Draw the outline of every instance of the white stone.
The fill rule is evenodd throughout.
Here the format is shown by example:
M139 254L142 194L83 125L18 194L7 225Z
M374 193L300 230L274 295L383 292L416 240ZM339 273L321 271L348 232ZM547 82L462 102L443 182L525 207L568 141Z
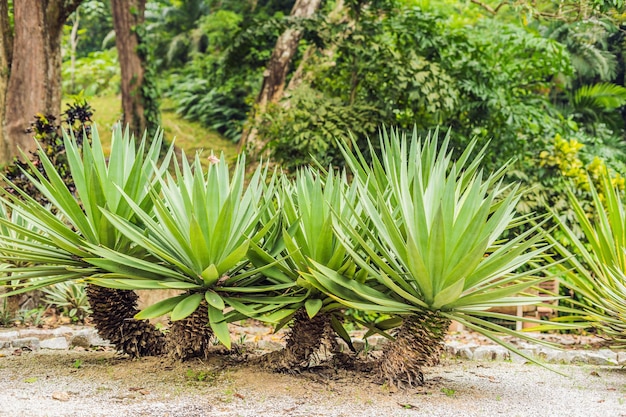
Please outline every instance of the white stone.
M41 340L44 339L52 337L51 332L47 330L32 328L27 329L19 330L19 338L37 338Z
M61 326L57 328L52 330L53 337L69 336L73 335L74 331L75 330L70 327L66 326Z
M473 360L484 361L489 361L496 360L498 356L498 347L494 346L479 346L474 350L473 355Z
M12 347L15 348L29 348L33 350L38 350L39 348L40 342L38 338L23 338L21 339L14 339L12 342Z
M583 360L585 363L593 365L617 365L617 358L613 352L609 352L613 355L608 355L607 353L602 351L596 352L585 352L586 360Z
M65 350L69 348L69 345L65 337L58 337L54 338L48 339L40 341L40 348L44 349L61 350Z
M0 331L0 341L10 341L19 337L19 335L18 331Z

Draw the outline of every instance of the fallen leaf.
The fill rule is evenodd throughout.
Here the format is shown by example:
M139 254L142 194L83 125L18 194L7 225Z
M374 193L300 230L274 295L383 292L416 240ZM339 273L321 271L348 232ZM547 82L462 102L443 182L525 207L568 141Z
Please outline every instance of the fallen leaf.
M242 394L236 393L234 393L234 396L240 399L244 399L245 398Z
M132 387L128 389L130 390L128 391L140 391L145 389L141 387Z
M36 377L32 377L25 379L24 382L29 383L33 383L37 381L39 379Z
M600 376L598 372L594 371L593 371L589 374L592 376L600 377L598 376Z
M138 391L138 392L143 395L147 395L150 394L150 391L143 389L141 390Z
M52 395L52 399L60 401L69 401L70 399L70 397L68 393L66 392L54 392Z

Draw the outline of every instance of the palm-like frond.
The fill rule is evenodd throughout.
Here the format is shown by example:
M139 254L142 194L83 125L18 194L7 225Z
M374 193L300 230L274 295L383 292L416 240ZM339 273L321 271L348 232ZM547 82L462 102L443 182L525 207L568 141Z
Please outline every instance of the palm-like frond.
M144 210L128 196L127 202L142 224L138 227L117 214L102 210L107 219L136 245L151 254L157 262L149 262L144 259L104 248L90 247L100 257L86 260L109 272L92 278L91 282L112 288L131 289L153 289L165 286L187 290L186 294L159 302L138 314L137 318L150 318L170 313L173 321L181 320L191 315L202 303L206 302L211 326L217 337L229 347L230 340L226 323L231 320L268 313L297 300L287 295L277 295L295 286L295 281L279 274L271 274L267 278L260 273L278 263L263 249L265 233L270 233L276 219L264 216L272 201L265 196L273 193L274 181L273 177L267 182L267 168L260 167L246 184L244 160L239 160L231 175L225 160L211 165L205 173L197 156L192 166L184 159L175 176L168 175L160 184L160 192L152 191L151 196L154 206L154 215ZM265 257L260 267L250 267L248 256L252 246ZM289 308L262 319L274 321L289 313ZM224 311L227 305L235 309L225 317Z
M370 223L360 222L358 231L349 223L338 220L335 230L358 265L377 280L378 288L346 278L320 264L306 276L311 284L343 304L354 308L409 315L430 311L455 320L499 342L496 332L515 333L486 319L498 315L485 311L490 307L501 305L524 305L545 302L545 298L519 295L546 278L536 277L545 267L521 271L521 267L540 256L548 246L543 242L537 226L532 226L524 233L505 242L500 242L502 234L514 224L527 223L531 220L516 214L515 209L521 194L519 187L504 184L501 178L505 168L490 175L483 174L479 169L481 151L476 159L470 159L471 145L456 162L447 148L448 137L440 145L436 135L430 136L422 144L414 133L410 140L393 132L390 137L383 136L381 156L368 165L343 146L344 151L359 184L359 201ZM360 230L367 230L364 238Z
M570 242L572 247L565 247L550 237L560 254L568 260L567 265L562 267L564 274L563 282L583 299L574 305L586 315L584 326L589 322L617 346L626 346L626 308L623 301L626 296L626 211L623 201L623 195L611 182L610 174L607 169L602 176L602 182L598 189L591 188L594 209L591 220L572 190L568 190L569 201L575 213L577 222L584 235L584 239L579 239L572 229L555 215L554 217Z

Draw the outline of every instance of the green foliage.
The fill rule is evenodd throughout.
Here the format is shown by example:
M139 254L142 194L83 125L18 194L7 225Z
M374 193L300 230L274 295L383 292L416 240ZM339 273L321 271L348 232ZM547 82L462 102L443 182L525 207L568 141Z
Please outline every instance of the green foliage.
M350 106L345 104L338 98L328 97L304 85L291 93L289 109L285 110L282 106L272 106L262 115L258 128L259 134L271 140L268 145L274 158L287 170L294 171L298 168L310 164L313 157L321 166L341 166L343 159L335 140L337 138L347 139L347 135L351 134L361 138L374 135L379 127L377 121L382 118L377 107L361 103Z
M260 130L277 160L299 166L313 159L327 162L340 162L333 145L335 137L351 130L359 147L364 150L375 126L385 125L406 128L416 127L422 133L443 124L452 128L455 144L462 148L476 135L482 141L491 140L491 152L486 155L485 164L496 167L517 156L521 159L529 150L542 148L545 136L566 128L548 94L561 74L570 74L572 69L564 47L529 30L490 19L482 19L472 26L459 26L440 14L391 2L392 13L382 15L376 7L360 9L357 21L339 25L323 22L317 30L323 44L332 45L333 55L321 53L313 57L306 67L312 79L310 86L288 93L283 106L273 108L260 120ZM348 120L347 127L341 120Z
M0 324L4 327L8 327L12 325L15 320L12 313L9 308L8 306L8 302L7 298L3 298L2 303L2 307L0 310Z
M63 89L66 94L76 94L83 91L86 96L113 94L119 93L119 85L121 81L120 72L116 49L111 49L91 52L86 56L77 59L74 74L73 87L72 84L72 75L70 66L64 64L63 71Z
M500 241L503 232L516 224L530 222L527 217L516 214L515 207L521 195L518 186L508 186L501 181L505 167L487 176L478 168L485 149L472 156L472 142L456 162L448 149L450 140L447 136L440 144L435 134L421 142L415 133L410 140L392 131L390 136L383 135L380 156L375 158L372 165L365 164L362 154L352 152L345 144L343 149L358 186L358 200L369 223L359 220L357 229L346 221L338 220L335 230L353 260L374 279L363 283L348 278L319 264L304 276L313 286L346 306L363 310L413 316L425 310L439 313L444 317L455 320L511 349L515 349L497 337L499 332L512 333L499 325L489 322L486 318L503 318L507 316L486 311L486 307L505 305L526 305L541 302L537 296L516 296L544 280L539 274L546 266L520 272L520 267L539 258L546 248L537 226L529 227L527 231L506 241Z
M46 304L55 308L60 312L70 318L71 322L79 322L83 324L91 312L84 284L67 282L64 282L42 289L44 295L43 300Z
M583 302L571 301L575 308L568 311L573 314L570 319L576 322L582 321L581 328L589 322L616 347L626 346L626 323L623 318L626 313L623 300L626 293L626 233L626 212L623 192L616 186L607 169L602 172L599 185L591 187L593 202L593 217L590 216L572 190L568 189L568 199L574 211L577 224L584 234L580 239L573 229L563 222L558 223L571 246L567 247L550 237L560 255L567 259L567 264L562 267L563 275L563 283L571 289L581 298Z
M33 163L28 164L32 173L24 175L53 207L45 207L14 184L8 183L15 195L7 192L3 194L3 201L11 210L11 218L0 218L4 234L3 239L7 246L0 254L1 260L14 266L0 281L5 283L18 278L23 283L12 293L19 293L64 281L83 278L99 271L84 259L96 258L90 245L114 248L130 255L141 249L133 247L128 237L114 228L103 213L102 207L122 218L138 221L129 201L139 205L146 211L151 211L150 189L158 189L158 179L168 169L172 148L159 166L161 135L154 136L149 147L145 138L138 144L128 131L123 131L118 127L112 135L110 156L105 154L97 130L93 130L92 143L84 142L81 147L76 137L65 134L63 142L69 170L62 175L41 148L38 153L42 171L36 170ZM64 185L67 178L73 182L74 187L71 191ZM17 220L24 219L26 226Z
M81 146L84 141L90 139L93 111L88 102L79 95L75 97L74 103L67 105L67 109L61 116L61 122L57 124L55 116L39 114L35 116L35 121L28 130L34 134L34 139L38 142L39 152L35 152L28 156L29 162L25 162L15 157L13 164L6 167L3 174L12 185L4 187L10 192L17 195L17 190L13 189L14 186L42 204L47 204L49 201L30 179L29 176L35 175L35 171L44 175L45 167L40 161L42 152L61 176L66 187L73 191L75 185L68 175L69 167L62 134L63 129L71 131L77 139L77 145Z
M246 103L247 90L235 87L228 89L216 88L211 85L210 81L201 79L182 79L178 82L173 78L174 87L171 94L177 103L177 113L182 115L187 119L197 121L206 126L217 131L225 137L232 140L236 140L240 137L244 120L249 107Z
M20 309L16 314L15 321L20 323L23 326L33 326L38 327L43 324L43 318L45 311L43 308L36 308L32 309Z

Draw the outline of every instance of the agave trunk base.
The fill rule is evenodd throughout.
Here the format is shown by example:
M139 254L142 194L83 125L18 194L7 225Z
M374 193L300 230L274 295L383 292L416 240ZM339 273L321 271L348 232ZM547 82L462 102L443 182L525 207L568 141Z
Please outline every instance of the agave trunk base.
M287 340L286 347L282 350L266 354L261 358L260 362L274 370L275 372L298 373L310 366L311 360L313 359L324 342L330 342L330 349L333 349L334 335L330 322L330 315L321 312L311 319L304 309L296 311Z
M167 342L168 354L173 358L177 360L183 361L195 358L206 359L209 355L209 348L212 346L213 332L209 324L207 303L204 300L195 311L189 316L183 319L172 322L167 337Z
M426 312L407 317L396 333L396 339L387 345L377 366L380 379L391 386L396 387L409 387L423 385L424 381L422 367L434 365L438 363L443 350L445 334L451 320L432 312Z
M165 336L146 320L134 320L134 315L138 313L137 304L138 296L132 291L106 288L88 284L86 291L92 311L92 318L99 335L114 344L117 350L132 357L149 356L157 356L165 353Z

